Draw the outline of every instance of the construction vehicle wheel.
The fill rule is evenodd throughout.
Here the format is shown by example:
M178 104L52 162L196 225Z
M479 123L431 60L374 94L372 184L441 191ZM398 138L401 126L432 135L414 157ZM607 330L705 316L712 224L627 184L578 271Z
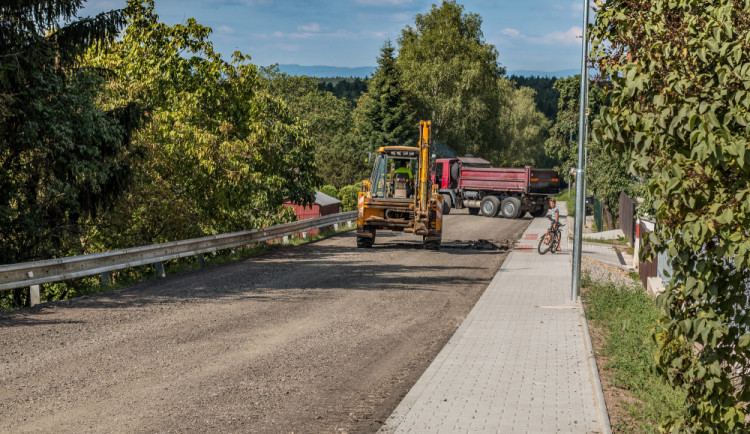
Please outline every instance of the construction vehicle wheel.
M446 215L450 213L452 205L451 195L443 195L443 205L442 214Z
M521 205L520 200L514 197L508 197L502 201L501 208L502 213L504 217L510 219L514 219L518 217L521 212Z
M479 208L468 208L469 214L472 215L478 215L480 210Z
M499 210L500 202L498 198L494 196L485 196L480 203L480 209L482 213L485 217L492 217L496 216Z
M547 210L542 205L542 207L530 213L534 217L544 217L546 213Z
M441 240L440 239L434 240L426 240L426 236L423 242L424 244L424 248L428 250L432 250L436 251L440 249L441 244Z
M370 248L374 245L374 240L370 238L362 237L357 237L357 247L360 248Z

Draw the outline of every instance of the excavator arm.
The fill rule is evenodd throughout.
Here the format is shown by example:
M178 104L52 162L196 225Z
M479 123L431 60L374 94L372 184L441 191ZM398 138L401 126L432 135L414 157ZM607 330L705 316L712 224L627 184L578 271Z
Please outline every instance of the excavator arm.
M429 189L430 179L429 174L431 138L431 121L420 121L419 158L419 170L416 189L414 213L414 233L420 235L427 235L429 229L430 193Z

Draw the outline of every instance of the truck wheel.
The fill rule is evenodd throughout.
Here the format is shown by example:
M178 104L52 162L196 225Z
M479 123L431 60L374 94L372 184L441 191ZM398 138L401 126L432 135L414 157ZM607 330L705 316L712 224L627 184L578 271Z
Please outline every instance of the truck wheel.
M498 198L494 196L486 196L480 203L480 208L483 215L487 217L493 217L497 215L499 208L500 202Z
M502 213L505 218L511 219L515 219L520 215L521 211L521 205L520 200L514 197L508 197L502 201L501 207Z
M479 208L468 208L469 214L472 215L478 215L480 210Z
M451 196L444 193L443 198L443 208L442 213L445 215L451 214L450 213L452 206Z
M546 213L546 209L543 207L540 208L536 210L531 213L533 217L544 217Z

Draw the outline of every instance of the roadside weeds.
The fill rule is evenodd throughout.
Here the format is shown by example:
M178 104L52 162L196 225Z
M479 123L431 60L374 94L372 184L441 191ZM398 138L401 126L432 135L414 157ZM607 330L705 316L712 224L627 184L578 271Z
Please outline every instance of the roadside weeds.
M684 402L684 394L670 387L653 370L656 345L652 338L654 324L660 313L655 301L647 295L644 289L625 272L618 276L603 276L604 272L610 274L611 270L604 271L592 261L588 261L583 275L581 296L589 326L596 360L613 432L618 433L644 433L659 432L659 425L664 416L673 411L680 411Z

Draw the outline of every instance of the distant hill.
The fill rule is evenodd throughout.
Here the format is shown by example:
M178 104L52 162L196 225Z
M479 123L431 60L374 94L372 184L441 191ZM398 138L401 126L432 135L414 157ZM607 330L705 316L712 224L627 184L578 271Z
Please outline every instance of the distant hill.
M281 72L291 75L317 77L356 77L365 78L370 77L377 67L374 66L352 67L340 67L320 65L310 66L306 66L294 64L279 64L278 67Z
M278 67L281 72L291 75L304 75L312 77L351 77L368 78L376 71L376 66L348 67L340 67L320 65L310 66L306 66L295 64L279 64ZM553 77L562 78L577 75L581 70L573 69L555 71L511 70L506 73L507 76L515 75L520 76L533 77L537 76L542 77Z

